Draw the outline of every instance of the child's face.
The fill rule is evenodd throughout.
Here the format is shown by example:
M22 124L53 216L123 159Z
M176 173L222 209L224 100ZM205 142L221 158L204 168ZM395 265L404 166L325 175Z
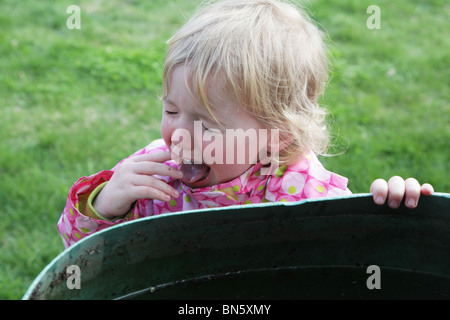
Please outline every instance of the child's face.
M161 134L167 146L171 148L173 159L185 159L180 168L184 173L183 182L192 187L205 187L227 182L239 176L259 160L258 155L260 149L265 147L266 142L265 137L261 136L262 145L258 137L259 129L265 129L259 121L236 103L223 89L222 82L217 80L209 81L208 86L208 99L214 107L214 114L221 123L222 127L216 123L214 119L202 105L192 89L193 97L186 86L185 77L185 69L184 65L178 65L172 72L170 82L170 94L163 100L163 112L161 124ZM201 160L201 164L187 164L187 160L196 161ZM246 134L249 139L244 139Z

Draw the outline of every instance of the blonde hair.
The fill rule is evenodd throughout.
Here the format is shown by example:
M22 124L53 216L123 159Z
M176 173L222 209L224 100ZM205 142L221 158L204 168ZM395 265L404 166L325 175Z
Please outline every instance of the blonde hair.
M237 103L242 106L268 128L276 128L280 130L280 140L289 142L287 147L279 154L279 163L289 164L308 151L312 151L318 154L325 151L329 142L329 136L325 121L327 111L319 106L318 100L324 89L328 78L328 62L323 34L303 11L291 4L274 0L227 0L207 3L169 40L164 69L164 96L168 96L170 76L175 66L184 62L189 68L196 92L201 102L213 116L213 106L209 103L207 93L207 80L219 77L225 80L225 89L234 96Z

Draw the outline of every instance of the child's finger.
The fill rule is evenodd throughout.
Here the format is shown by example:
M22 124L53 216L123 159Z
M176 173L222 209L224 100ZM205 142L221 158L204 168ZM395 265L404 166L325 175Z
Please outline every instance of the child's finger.
M156 188L147 186L139 186L137 187L136 187L134 192L135 192L137 198L140 199L155 199L167 202L171 200L171 196L168 194Z
M154 175L168 176L176 179L180 179L183 175L182 171L165 164L163 162L171 160L171 152L160 152L156 153L148 154L143 154L131 157L123 162L132 166L132 171L137 174Z
M160 191L166 195L167 195L174 198L178 198L179 194L179 192L174 188L168 184L164 181L160 180L155 177L144 175L138 175L133 177L132 184L137 187L149 187Z
M427 183L426 183L422 185L421 190L421 194L426 195L424 196L429 196L433 194L434 193L434 189L432 185Z
M147 176L155 175L171 177L175 179L181 179L183 175L183 172L177 169L163 163L154 162L146 161L141 161L134 164L134 169L133 169L136 174L143 175L149 175Z
M171 153L162 151L163 152L159 152L148 154L143 154L132 157L128 159L135 162L145 161L148 161L161 163L166 161L171 160Z
M390 178L388 182L388 204L390 208L395 209L399 207L402 201L405 194L405 182L402 178L398 176L393 176L395 177Z
M378 205L383 205L385 202L387 197L388 191L388 183L383 179L378 179L373 182L371 186L370 191L373 195L374 202Z
M418 203L421 191L421 187L419 183L416 179L412 178L408 178L405 182L405 206L408 208L412 209L416 207Z

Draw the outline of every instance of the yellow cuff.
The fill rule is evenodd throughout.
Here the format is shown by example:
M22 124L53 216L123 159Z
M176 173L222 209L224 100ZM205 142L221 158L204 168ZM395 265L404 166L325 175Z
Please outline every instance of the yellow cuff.
M89 196L87 202L85 209L85 214L90 217L95 219L107 221L112 222L116 220L124 218L127 215L117 217L112 219L108 219L104 217L97 212L92 205L96 197L104 187L107 183L107 181L106 181L95 188Z

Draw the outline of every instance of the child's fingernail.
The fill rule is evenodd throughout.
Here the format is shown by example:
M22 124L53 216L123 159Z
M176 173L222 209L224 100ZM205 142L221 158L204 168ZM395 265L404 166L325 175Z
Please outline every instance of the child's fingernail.
M393 208L397 208L399 206L397 201L391 201L389 204L390 207Z
M377 205L381 205L384 204L384 200L383 197L379 196L380 197L376 197L375 202Z
M416 203L413 199L409 199L411 200L408 200L407 205L408 208L412 208L416 207Z

